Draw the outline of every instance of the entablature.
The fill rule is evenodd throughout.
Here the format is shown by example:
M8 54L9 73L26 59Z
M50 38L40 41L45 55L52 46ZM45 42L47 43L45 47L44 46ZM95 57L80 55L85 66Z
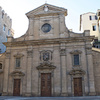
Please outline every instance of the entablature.
M70 43L79 42L77 43L84 42L92 42L92 41L94 37L92 36L86 36L84 37L72 37L64 38L60 38L46 39L42 39L34 40L20 41L19 41L6 42L3 44L7 46L7 47L11 46L10 47L14 46L13 47L21 46L25 46L34 45L32 46L38 45L42 45L55 44L59 44L63 42L64 43L68 43L66 44Z

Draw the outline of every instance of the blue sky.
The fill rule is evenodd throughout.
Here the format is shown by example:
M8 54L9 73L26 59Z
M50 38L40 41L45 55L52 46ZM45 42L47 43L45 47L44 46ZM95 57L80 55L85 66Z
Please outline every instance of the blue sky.
M26 13L40 6L46 2L47 1L48 4L51 4L57 6L66 8L68 11L68 16L66 18L66 25L69 29L73 29L74 32L79 32L79 22L80 18L79 20L81 14L89 12L93 12L96 13L97 9L100 9L100 0L4 0L0 0L0 5L5 12L9 15L12 20L12 28L13 28L15 32L15 36L13 37L18 37L22 35L27 31L28 25L28 20L25 14Z

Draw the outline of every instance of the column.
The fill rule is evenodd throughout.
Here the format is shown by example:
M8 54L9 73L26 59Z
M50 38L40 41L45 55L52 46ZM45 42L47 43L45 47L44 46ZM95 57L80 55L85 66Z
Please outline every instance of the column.
M59 47L55 46L57 47L54 47L53 58L54 67L55 65L56 67L54 70L54 72L53 81L54 79L53 83L54 81L52 91L55 91L51 93L54 95L52 96L59 96L61 93L61 72L60 68L61 70L60 65L60 58L59 51Z

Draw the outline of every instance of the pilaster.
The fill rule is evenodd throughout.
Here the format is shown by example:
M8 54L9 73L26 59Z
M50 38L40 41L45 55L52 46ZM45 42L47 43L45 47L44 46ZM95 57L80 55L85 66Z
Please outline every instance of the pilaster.
M67 96L68 95L67 92L67 83L66 70L66 51L65 44L62 44L61 47L60 51L61 61L61 80L62 78L61 82L62 81L61 85L62 91L61 92L61 96Z
M87 55L87 59L88 63L87 61L88 65L88 73L87 73L89 77L89 95L94 96L92 95L96 95L95 88L94 78L93 65L92 53L91 48L88 48L87 46L86 51Z
M32 94L31 95L32 89L31 91L32 87L32 84L31 79L32 81L31 77L32 79L32 72L31 74L32 68L32 63L33 51L32 50L28 50L27 53L27 73L26 71L27 75L27 79L26 92L25 96L31 96Z
M6 54L5 65L4 72L4 76L3 89L3 94L2 95L4 96L8 95L8 75L9 71L10 59L10 52L7 52Z

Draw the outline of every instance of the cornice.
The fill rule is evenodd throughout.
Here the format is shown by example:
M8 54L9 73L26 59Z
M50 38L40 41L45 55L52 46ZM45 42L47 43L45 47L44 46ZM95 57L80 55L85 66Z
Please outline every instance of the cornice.
M47 11L49 12L44 12L35 14L34 13L34 17L38 17L49 16L54 16L62 14L66 15L65 12L66 11ZM32 17L33 17L33 16L29 16Z
M32 46L38 45L42 45L55 44L65 43L69 43L82 42L92 42L94 38L94 36L87 36L85 37L75 37L65 38L61 38L47 39L42 39L34 40L20 41L14 41L14 40L11 42L7 42L3 43L4 45L8 47L12 47L13 45L13 47L20 46L25 46L34 45Z

